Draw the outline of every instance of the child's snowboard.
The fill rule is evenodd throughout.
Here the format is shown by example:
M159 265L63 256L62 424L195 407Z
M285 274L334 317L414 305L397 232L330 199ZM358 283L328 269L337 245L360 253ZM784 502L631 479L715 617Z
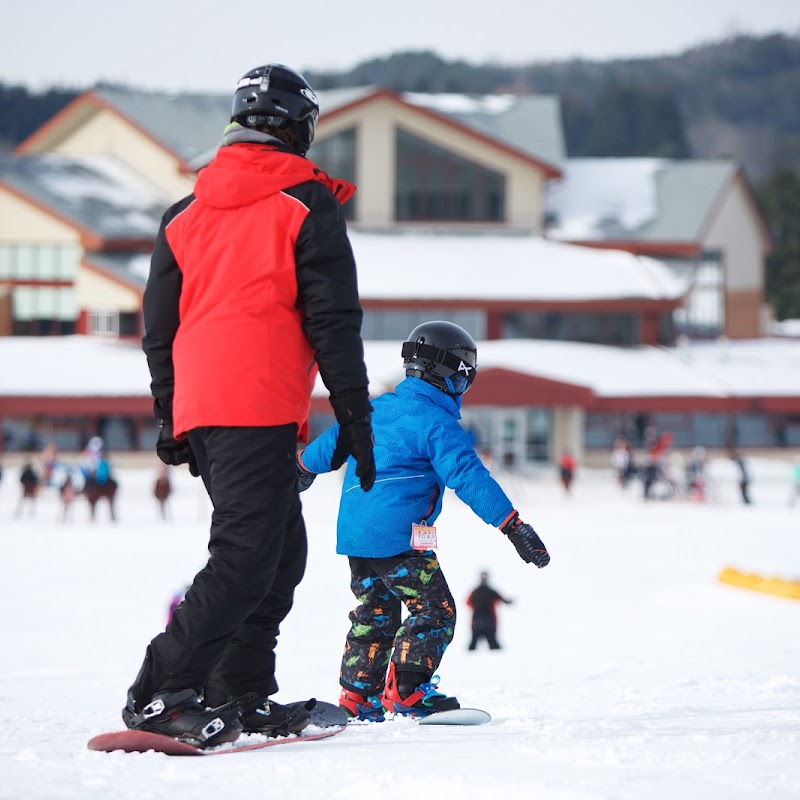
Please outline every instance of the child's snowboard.
M436 712L427 716L421 717L418 721L420 725L446 725L469 726L480 725L485 724L491 721L491 715L487 712L480 709L472 708L458 708L458 709Z
M410 719L421 725L475 726L485 724L491 721L491 715L484 710L473 708L460 708L451 710L437 712L424 716L397 714L389 714L382 720L369 720L353 718L349 719L350 725L367 725L378 724L384 721Z

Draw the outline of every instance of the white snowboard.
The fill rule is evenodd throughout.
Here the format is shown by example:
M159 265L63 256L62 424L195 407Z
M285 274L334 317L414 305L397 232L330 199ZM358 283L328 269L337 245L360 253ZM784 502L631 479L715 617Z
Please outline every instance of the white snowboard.
M486 724L491 721L491 715L485 711L474 708L461 708L452 710L438 712L419 719L419 725L454 725L469 726Z

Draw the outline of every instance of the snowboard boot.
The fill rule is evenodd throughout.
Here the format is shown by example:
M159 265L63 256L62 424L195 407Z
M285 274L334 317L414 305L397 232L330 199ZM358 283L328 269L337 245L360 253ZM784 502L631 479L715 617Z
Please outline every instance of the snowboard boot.
M131 697L122 712L123 722L130 729L166 735L200 748L204 748L236 740L242 731L242 724L237 709L219 710L205 708L195 690L187 689L178 692L164 691L156 694L141 712L137 713Z
M420 680L423 676L417 672L396 672L393 661L389 666L383 697L383 706L387 711L406 716L426 716L437 712L458 709L460 705L457 699L436 691L440 678L435 675L427 680Z
M250 693L213 709L217 712L236 709L242 718L243 733L255 733L273 737L283 737L298 733L308 726L310 719L310 713L316 705L316 699L286 704L281 704L267 698L263 698L255 693Z
M366 696L342 687L339 700L339 705L347 714L350 718L358 720L380 722L384 721L384 710L380 696L374 695Z

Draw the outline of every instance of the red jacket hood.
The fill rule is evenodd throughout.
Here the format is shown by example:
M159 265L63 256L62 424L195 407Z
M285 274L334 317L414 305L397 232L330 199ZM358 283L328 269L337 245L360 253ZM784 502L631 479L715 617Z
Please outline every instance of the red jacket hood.
M272 147L259 144L236 144L221 148L206 169L200 173L195 185L194 194L203 203L216 208L234 208L251 204L285 189L310 180L316 180L326 185L343 205L355 192L355 186L345 181L329 177L311 161L296 155Z

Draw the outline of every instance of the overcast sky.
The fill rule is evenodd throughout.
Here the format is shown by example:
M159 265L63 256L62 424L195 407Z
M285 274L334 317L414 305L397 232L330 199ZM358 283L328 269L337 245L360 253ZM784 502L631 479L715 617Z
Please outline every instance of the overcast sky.
M405 0L399 3L353 0L255 3L212 0L139 0L135 2L18 0L4 5L0 15L0 82L40 90L52 87L85 88L100 80L124 83L140 88L230 91L244 71L267 62L282 62L299 69L348 69L363 60L407 50L431 49L445 59L463 59L473 64L492 62L519 64L572 58L601 59L678 53L691 46L740 33L800 32L800 2L796 0L488 0Z

